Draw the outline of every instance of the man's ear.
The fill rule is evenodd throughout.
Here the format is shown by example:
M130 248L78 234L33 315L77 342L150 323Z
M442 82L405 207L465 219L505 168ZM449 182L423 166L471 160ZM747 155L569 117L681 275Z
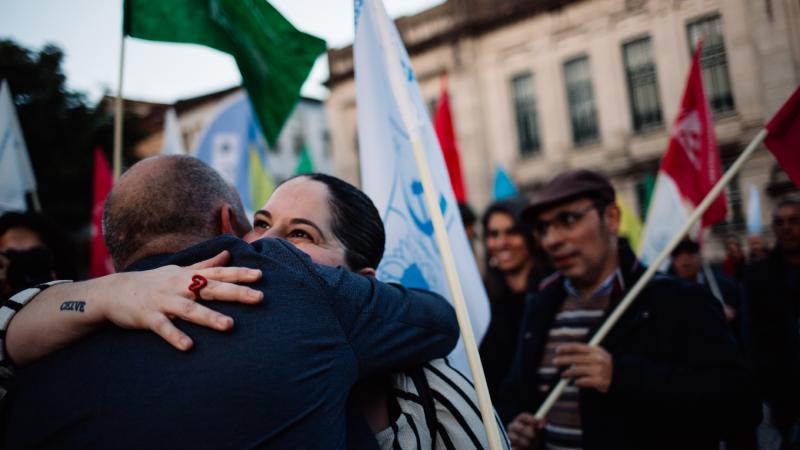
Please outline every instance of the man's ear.
M611 232L615 235L617 235L619 231L621 218L621 211L619 207L616 203L613 203L607 207L604 212L604 217L606 225Z
M226 203L220 208L220 234L230 234L242 238L250 229L250 224L242 215L237 213L235 209L230 204Z
M358 271L359 274L370 277L376 277L376 271L375 269L370 267L366 267Z

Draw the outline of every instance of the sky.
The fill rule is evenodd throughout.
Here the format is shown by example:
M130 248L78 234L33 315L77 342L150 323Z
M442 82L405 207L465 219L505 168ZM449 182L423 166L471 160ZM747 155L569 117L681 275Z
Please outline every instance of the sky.
M0 39L11 39L28 48L37 50L47 43L57 44L65 53L64 67L69 88L86 94L95 102L107 91L116 94L119 72L122 11L122 0L0 0ZM125 45L123 93L124 98L168 103L240 84L241 79L233 58L226 54L197 45L160 43L127 38ZM352 43L354 33L352 0L270 0L272 4L299 29L316 35L326 40L328 47L342 47ZM303 95L320 99L327 98L327 90L322 84L328 77L327 59L324 55L319 58L302 90ZM383 0L387 10L392 17L412 14L444 2L444 0Z

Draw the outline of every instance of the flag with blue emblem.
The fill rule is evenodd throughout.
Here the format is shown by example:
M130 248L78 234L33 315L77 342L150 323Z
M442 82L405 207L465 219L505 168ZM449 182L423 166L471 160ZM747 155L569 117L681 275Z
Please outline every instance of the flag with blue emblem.
M225 181L235 187L241 198L243 205L248 212L257 210L263 206L273 187L273 182L265 168L267 144L259 128L256 115L246 94L242 91L234 95L220 107L217 115L206 127L198 142L194 155L219 172Z
M385 253L378 270L378 278L383 281L400 283L406 286L431 290L447 298L451 296L434 234L433 224L425 204L422 185L412 150L411 135L415 133L419 136L438 192L438 207L442 210L476 340L480 343L489 321L489 304L476 263L464 230L441 150L406 51L380 0L354 0L356 38L354 48L358 129L362 182L364 191L371 197L382 216L387 236ZM462 341L450 356L454 364L468 374L468 367ZM397 64L385 64L386 55L400 55ZM402 87L398 92L392 88L392 77L400 78ZM381 35L389 35L388 42Z

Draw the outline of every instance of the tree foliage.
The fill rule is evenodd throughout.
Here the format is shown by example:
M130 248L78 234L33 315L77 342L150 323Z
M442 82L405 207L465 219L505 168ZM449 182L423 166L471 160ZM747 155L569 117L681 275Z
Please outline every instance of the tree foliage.
M80 264L85 265L85 247L88 243L88 226L91 213L94 147L101 146L110 157L113 117L101 108L92 106L83 94L68 89L62 67L64 55L61 49L54 45L46 45L38 51L31 51L9 40L0 40L0 78L8 81L37 181L43 212L58 224L60 228L74 236L80 236ZM125 123L126 146L129 150L142 135L138 128L138 118L129 116Z

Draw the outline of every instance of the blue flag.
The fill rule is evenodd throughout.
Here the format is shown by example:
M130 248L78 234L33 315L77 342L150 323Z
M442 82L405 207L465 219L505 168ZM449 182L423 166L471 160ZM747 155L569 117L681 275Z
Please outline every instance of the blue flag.
M757 235L763 233L763 227L761 219L761 208L759 191L755 185L751 185L750 188L747 209L746 224L747 222L747 231L749 235Z
M517 196L518 192L512 181L504 169L499 164L495 166L494 189L494 199L497 200Z
M243 204L248 212L264 206L256 203L264 197L253 195L252 186L260 185L259 181L251 178L260 172L252 169L250 162L255 155L262 162L266 160L266 143L260 131L255 113L245 93L239 92L231 97L227 102L220 106L218 114L207 126L198 140L194 155L219 172L225 181L234 186L239 194Z

